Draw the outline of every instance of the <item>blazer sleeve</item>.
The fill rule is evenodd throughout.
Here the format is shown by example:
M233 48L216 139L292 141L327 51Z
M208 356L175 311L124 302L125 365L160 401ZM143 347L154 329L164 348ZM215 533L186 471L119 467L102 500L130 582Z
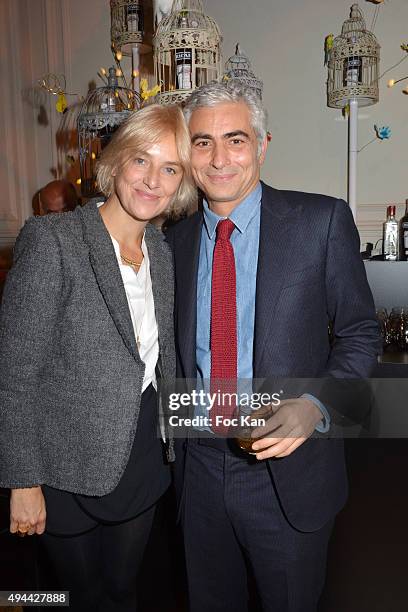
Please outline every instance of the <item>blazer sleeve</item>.
M324 380L320 387L315 394L328 410L333 423L345 427L356 424L367 425L372 405L372 394L369 383L366 379L370 377L377 363L377 357L381 350L381 341L372 294L367 279L363 262L359 250L360 240L349 206L343 201L339 200L334 206L328 235L326 263L326 290L327 310L333 329L333 342L326 368L322 376Z
M55 341L61 304L62 282L62 266L59 244L50 224L44 219L33 218L26 223L17 240L14 253L14 264L7 278L0 314L0 486L13 488L28 487L42 484L42 453L46 452L41 443L44 423L41 406L37 401L41 380L41 373L50 343Z
M372 294L367 279L363 262L359 251L360 239L349 206L340 199L334 207L328 236L326 264L326 290L328 314L333 326L334 341L325 375L343 378L362 378L370 376L377 362L377 357L381 350L381 342Z

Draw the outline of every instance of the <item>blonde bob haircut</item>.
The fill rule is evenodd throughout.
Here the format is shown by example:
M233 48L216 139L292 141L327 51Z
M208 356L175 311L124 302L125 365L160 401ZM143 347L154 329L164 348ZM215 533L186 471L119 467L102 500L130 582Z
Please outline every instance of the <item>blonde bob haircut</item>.
M191 172L191 150L190 135L181 109L176 105L169 105L165 106L153 104L131 114L115 133L109 143L102 152L97 167L97 183L102 193L108 198L114 191L114 175L136 155L140 155L170 133L175 135L177 152L183 169L183 176L179 187L166 212L169 216L178 217L189 209L197 201L197 195Z

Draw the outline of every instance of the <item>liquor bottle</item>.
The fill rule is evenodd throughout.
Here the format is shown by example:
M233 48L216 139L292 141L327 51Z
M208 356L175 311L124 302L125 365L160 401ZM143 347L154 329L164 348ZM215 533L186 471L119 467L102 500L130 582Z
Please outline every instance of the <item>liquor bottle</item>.
M343 87L351 87L356 86L362 83L362 64L361 57L356 56L347 58L344 63L343 80Z
M406 199L406 208L404 216L400 219L399 226L399 234L400 256L400 260L408 260L408 199Z
M178 89L191 89L192 85L191 79L192 73L192 48L181 48L175 50L176 64L176 68L178 83Z
M356 86L362 83L362 58L359 56L352 56L348 57L344 60L343 77L343 87L351 87ZM351 41L353 45L357 43L357 40L355 36L352 36Z
M398 223L395 218L395 205L391 205L387 207L387 218L383 225L383 252L384 260L395 261L398 259Z
M139 23L138 6L135 4L130 4L127 9L127 29L128 33L136 33L139 28Z

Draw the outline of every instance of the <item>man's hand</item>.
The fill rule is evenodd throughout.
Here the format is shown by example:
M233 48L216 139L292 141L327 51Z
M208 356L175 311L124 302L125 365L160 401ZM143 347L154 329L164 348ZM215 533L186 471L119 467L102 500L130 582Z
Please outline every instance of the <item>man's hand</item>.
M32 488L12 489L10 501L10 532L14 533L18 532L30 535L36 534L40 535L45 531L46 513L45 502L41 487L37 486Z
M308 399L300 397L294 399L282 400L279 407L274 413L266 422L264 426L255 428L252 433L253 438L263 437L252 444L252 450L256 452L257 459L278 458L285 457L289 455L309 438L314 431L317 424L322 418L322 413L314 402Z

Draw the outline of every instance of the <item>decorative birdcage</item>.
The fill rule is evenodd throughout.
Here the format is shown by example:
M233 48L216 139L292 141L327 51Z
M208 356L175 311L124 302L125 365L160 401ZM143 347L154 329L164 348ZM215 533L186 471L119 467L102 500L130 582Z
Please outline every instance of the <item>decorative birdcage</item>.
M143 43L144 27L144 14L142 0L110 0L111 12L111 40L116 50L121 50L124 55L131 55L132 51L132 47Z
M201 0L174 0L171 13L160 22L153 38L155 71L156 82L161 86L161 90L157 97L157 101L162 104L182 102L191 94L193 90L213 80L221 80L221 35L218 26L214 20L204 14Z
M359 106L367 106L377 103L379 99L379 89L378 84L380 52L380 46L374 34L366 29L366 23L357 3L351 6L351 17L344 22L341 34L334 39L328 62L327 101L329 107L336 108L343 108L353 99L358 100Z
M109 71L108 81L107 85L89 91L80 111L77 122L79 154L81 178L81 192L84 197L92 197L98 193L95 177L96 164L101 152L106 145L117 128L133 111L138 109L140 105L140 100L134 91L123 87L119 87L115 68L111 67Z
M248 58L241 49L239 43L236 46L235 54L229 58L225 65L225 71L222 80L227 81L231 79L237 79L257 93L257 94L262 100L263 82L257 78L253 71L251 64Z
M134 90L139 92L140 86L140 55L146 54L151 52L151 46L144 42L144 13L142 0L110 0L111 10L111 45L113 54L117 65L121 68L120 62L122 55L131 56L132 60L131 81L131 85Z

